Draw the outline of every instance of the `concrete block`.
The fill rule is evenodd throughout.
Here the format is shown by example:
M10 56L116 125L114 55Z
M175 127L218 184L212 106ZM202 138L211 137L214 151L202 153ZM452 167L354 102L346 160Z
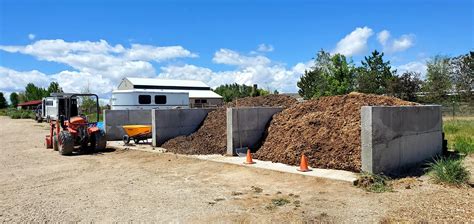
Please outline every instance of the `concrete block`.
M121 140L124 134L126 134L123 130L122 125L151 125L151 110L104 110L104 124L107 140Z
M364 106L361 110L361 124L362 170L373 173L383 173L387 174L398 173L404 168L412 166L432 158L442 153L442 126L441 107L437 105L423 106L398 106L394 107L382 106Z
M162 109L152 110L152 142L153 146L159 146L168 140L180 136L186 136L191 134L199 128L206 117L208 113L215 109L201 108L194 108L192 109Z
M250 107L246 108L227 108L227 155L236 155L236 149L243 147L255 148L260 142L273 115L283 110L283 108L277 107Z

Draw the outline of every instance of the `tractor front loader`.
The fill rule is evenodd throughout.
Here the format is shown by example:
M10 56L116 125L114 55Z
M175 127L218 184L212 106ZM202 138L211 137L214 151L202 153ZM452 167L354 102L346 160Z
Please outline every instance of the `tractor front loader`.
M96 124L99 120L99 97L95 94L72 94L72 95L65 97L63 113L59 115L59 119L50 122L50 134L46 136L45 143L46 141L46 148L52 148L57 151L62 155L70 155L75 151L79 151L89 153L100 151L105 149L106 145L106 140L104 131L99 129ZM96 109L97 113L96 122L89 122L86 116L82 115L78 115L77 101L77 97L96 97Z

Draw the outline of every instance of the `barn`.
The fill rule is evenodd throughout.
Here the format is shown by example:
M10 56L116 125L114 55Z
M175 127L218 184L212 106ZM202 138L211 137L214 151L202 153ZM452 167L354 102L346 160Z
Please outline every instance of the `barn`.
M129 90L160 91L174 93L172 92L179 93L185 92L189 94L189 106L194 108L211 107L221 106L223 103L223 98L212 90L208 85L201 81L193 80L181 80L165 79L145 78L141 78L127 77L122 80L117 89L118 90Z

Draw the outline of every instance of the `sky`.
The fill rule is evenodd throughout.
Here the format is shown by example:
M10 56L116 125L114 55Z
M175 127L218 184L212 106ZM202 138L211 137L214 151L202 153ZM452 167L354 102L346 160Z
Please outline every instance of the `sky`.
M356 65L374 50L382 51L399 74L404 71L414 71L426 75L426 61L436 55L456 56L474 50L474 0L418 1L363 0L359 1L282 1L278 0L270 1L161 1L129 0L107 1L75 0L53 1L0 0L0 89L7 97L12 92L23 91L26 84L31 82L45 88L53 81L57 81L66 92L82 92L86 87L103 98L108 98L124 77L141 77L201 80L213 87L226 83L257 84L261 87L282 92L297 92L297 82L306 69L311 67L315 55L320 49L333 53L341 53L352 59Z

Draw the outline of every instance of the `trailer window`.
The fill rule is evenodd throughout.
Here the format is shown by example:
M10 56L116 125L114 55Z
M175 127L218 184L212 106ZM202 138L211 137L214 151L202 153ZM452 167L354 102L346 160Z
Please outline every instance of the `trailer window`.
M165 104L167 103L167 99L165 95L155 95L155 104Z
M138 96L139 104L150 104L151 102L151 96L149 95L140 95Z
M53 106L53 101L45 101L45 105L48 106Z

